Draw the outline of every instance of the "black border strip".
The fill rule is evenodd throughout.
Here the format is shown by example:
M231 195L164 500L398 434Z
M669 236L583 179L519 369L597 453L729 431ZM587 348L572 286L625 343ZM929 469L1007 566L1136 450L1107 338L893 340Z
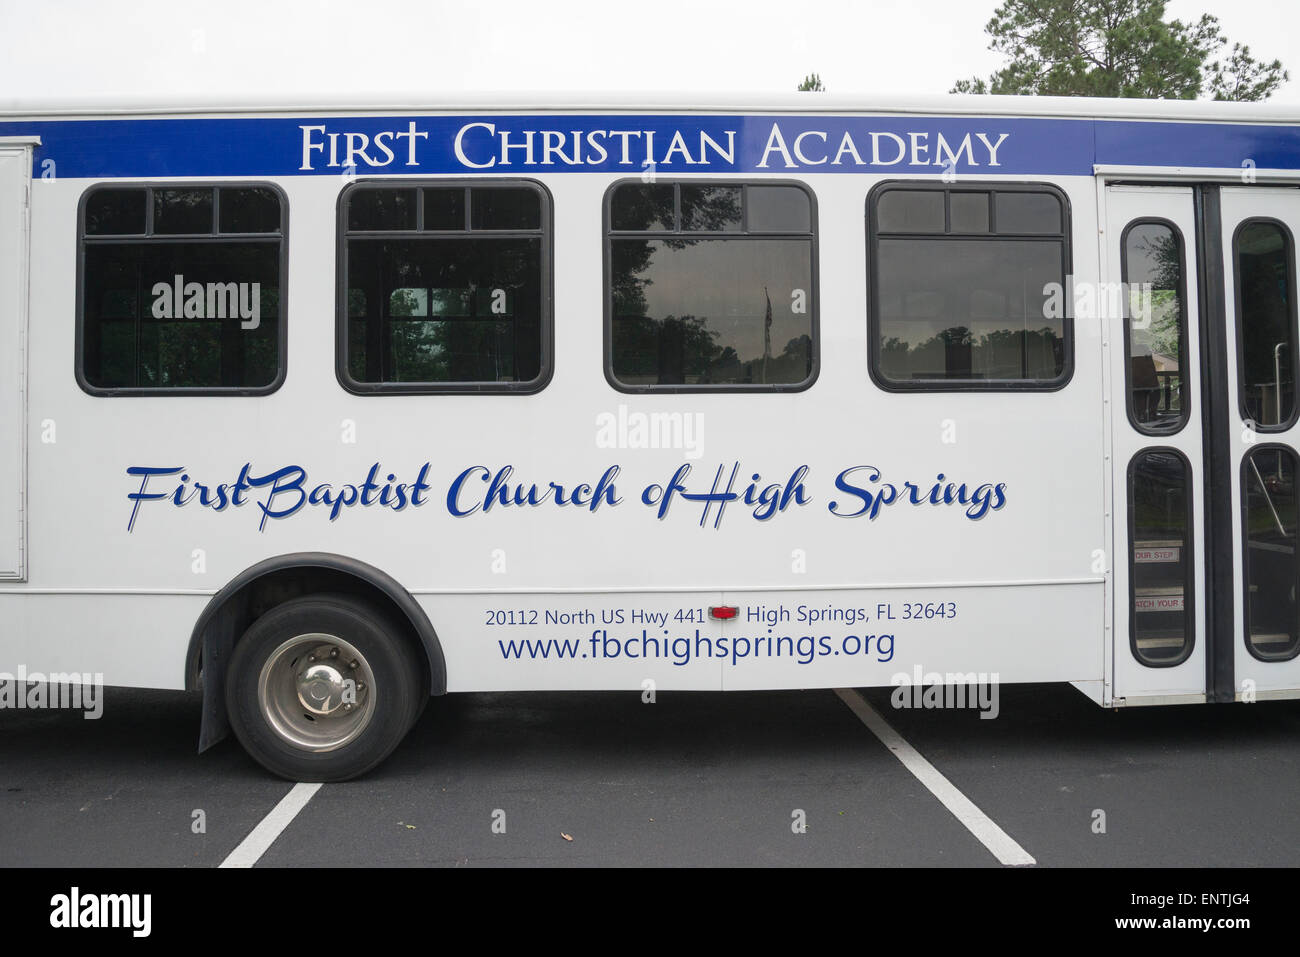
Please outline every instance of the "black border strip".
M1227 321L1220 188L1216 183L1194 186L1194 210L1196 230L1198 301L1201 350L1203 454L1204 458L1204 522L1206 657L1206 702L1231 702L1235 700L1234 648L1235 628L1232 534L1235 525L1232 504L1233 472L1231 438L1232 421L1228 383ZM1214 547L1228 541L1228 547Z

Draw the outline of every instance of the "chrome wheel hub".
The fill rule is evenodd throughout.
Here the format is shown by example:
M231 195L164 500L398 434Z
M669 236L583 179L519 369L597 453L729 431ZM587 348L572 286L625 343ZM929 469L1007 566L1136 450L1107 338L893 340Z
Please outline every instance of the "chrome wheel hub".
M327 715L344 706L344 699L347 695L348 689L344 676L338 669L326 664L314 664L298 675L297 692L300 703L309 711L318 715Z
M280 645L268 658L259 676L258 701L262 714L275 732L288 743L303 750L318 752L334 750L353 740L364 730L374 711L373 675L365 658L353 645L338 636L316 633L294 636Z

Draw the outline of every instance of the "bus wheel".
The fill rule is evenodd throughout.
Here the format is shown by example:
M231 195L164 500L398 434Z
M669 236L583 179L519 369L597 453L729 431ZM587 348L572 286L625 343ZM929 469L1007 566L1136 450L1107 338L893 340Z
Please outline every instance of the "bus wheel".
M226 684L227 709L234 732L248 753L267 769L290 780L318 782L348 780L376 767L398 745L425 702L421 700L423 662L402 631L383 610L349 596L320 594L290 600L266 612L251 625L232 650Z

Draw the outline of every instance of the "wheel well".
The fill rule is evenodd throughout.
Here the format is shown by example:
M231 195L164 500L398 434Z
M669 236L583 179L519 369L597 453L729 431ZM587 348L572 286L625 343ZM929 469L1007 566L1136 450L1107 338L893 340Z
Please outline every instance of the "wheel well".
M416 600L392 578L372 566L341 556L313 553L272 558L247 570L212 597L195 626L187 652L185 682L187 689L204 691L203 725L200 737L200 751L219 741L228 730L224 702L225 663L234 645L253 622L265 612L290 599L318 592L328 592L355 596L390 611L394 620L405 626L405 635L414 643L427 665L423 689L436 696L446 692L445 662L438 637ZM218 662L218 668L207 668L207 662Z

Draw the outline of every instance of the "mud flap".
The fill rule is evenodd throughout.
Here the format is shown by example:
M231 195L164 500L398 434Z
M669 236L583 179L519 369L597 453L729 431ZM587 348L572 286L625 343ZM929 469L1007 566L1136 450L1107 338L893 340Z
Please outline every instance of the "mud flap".
M231 602L227 602L208 624L203 637L201 679L203 694L203 705L198 752L202 753L225 738L231 732L225 702L225 689L227 665L236 638L235 631L236 614Z

